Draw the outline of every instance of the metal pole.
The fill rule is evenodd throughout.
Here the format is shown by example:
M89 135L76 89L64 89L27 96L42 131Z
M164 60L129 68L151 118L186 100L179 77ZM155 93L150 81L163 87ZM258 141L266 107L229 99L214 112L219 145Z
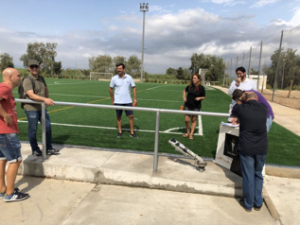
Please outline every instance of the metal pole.
M194 56L194 72L193 72L195 75L196 71L195 66L196 62L195 57L195 53Z
M143 11L143 28L142 43L142 60L141 64L142 62L141 71L141 80L140 78L141 82L142 82L144 70L144 41L145 25L145 13L147 12Z
M274 99L276 81L278 73L279 67L279 62L281 53L281 49L283 37L283 33L284 31L282 30L280 43L278 53L278 57L277 62L276 71L274 79L273 90L272 99L272 103Z
M252 45L250 48L249 64L248 69L248 76L249 78L251 67L251 63L252 49Z
M47 147L46 138L46 110L45 103L43 103L41 104L42 114L41 122L42 126L42 147L43 145L42 150L43 158L46 159L47 152L46 145Z
M242 67L244 66L245 53L245 51L243 54Z
M238 66L239 57L237 55L236 62L236 69Z
M226 64L224 72L223 84L223 88L225 85L225 76L226 70L228 66L226 62Z
M285 64L285 60L283 60L283 74L282 78L281 89L283 89L283 84L284 76Z
M229 59L228 61L227 74L229 80ZM230 81L226 82L227 84L225 85L229 84L227 83Z
M153 172L155 173L157 172L158 162L158 149L159 133L159 129L160 115L160 111L157 111L156 114L156 120L155 135L154 152L154 157L153 168Z
M231 61L230 72L230 77L232 77L232 59L231 57ZM228 80L228 82L229 82L229 81Z
M261 65L262 51L263 45L263 41L261 41L261 46L260 50L259 63L258 72L257 87L258 92L259 90L260 77Z

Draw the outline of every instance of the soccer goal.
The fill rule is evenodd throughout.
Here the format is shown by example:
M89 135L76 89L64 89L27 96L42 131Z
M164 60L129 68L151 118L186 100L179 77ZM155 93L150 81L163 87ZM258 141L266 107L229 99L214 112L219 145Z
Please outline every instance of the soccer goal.
M94 72L90 72L90 80L96 80L98 81L103 80L108 81L106 80L111 80L112 76L113 78L113 73L108 73Z

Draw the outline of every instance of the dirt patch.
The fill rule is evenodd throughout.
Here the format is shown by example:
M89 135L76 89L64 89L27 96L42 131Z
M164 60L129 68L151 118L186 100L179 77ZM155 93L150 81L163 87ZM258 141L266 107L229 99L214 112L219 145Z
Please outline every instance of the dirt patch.
M287 98L289 91L287 90L276 90L274 96L274 103L275 103L291 108L295 109L300 110L300 91L295 90L291 92L290 97L291 98ZM272 100L272 96L273 90L265 89L262 94L268 101L270 101Z

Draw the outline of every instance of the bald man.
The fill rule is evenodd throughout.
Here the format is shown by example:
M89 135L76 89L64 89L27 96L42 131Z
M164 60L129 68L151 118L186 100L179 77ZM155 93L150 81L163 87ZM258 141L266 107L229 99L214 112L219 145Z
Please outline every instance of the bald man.
M240 153L240 162L242 173L242 178L243 200L242 205L247 212L251 212L252 208L258 211L261 209L263 202L262 194L263 180L262 171L265 163L268 150L267 128L266 123L268 110L266 105L258 102L258 96L253 92L251 92L246 95L245 104L236 104L233 108L232 115L238 117L240 121L240 127L238 145L238 150Z
M21 146L17 135L18 131L17 122L17 115L16 104L12 92L12 90L20 84L21 76L19 72L15 69L11 68L6 68L2 73L3 81L0 85L0 199L4 198L4 202L19 201L27 199L30 195L20 192L18 188L14 188L14 185L17 173L18 168L22 161L21 151L20 153ZM6 174L7 186L5 180L5 169L8 162L8 166Z

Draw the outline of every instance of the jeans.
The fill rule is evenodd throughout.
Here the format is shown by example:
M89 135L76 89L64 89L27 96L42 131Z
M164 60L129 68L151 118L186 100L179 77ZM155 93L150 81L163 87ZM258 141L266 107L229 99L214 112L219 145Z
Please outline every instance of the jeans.
M37 131L38 123L39 120L41 124L42 111L26 111L25 109L26 116L27 114L28 124L28 137L31 147L32 151L39 151L40 149L37 143L36 135ZM47 150L53 149L52 144L52 139L51 122L48 113L46 109L46 116L45 121L46 119L46 146Z
M22 161L22 156L20 151L21 147L18 137L16 133L11 133L9 134L0 134L0 160L7 160L8 163L12 163L20 161Z
M255 206L255 207L259 207L262 205L263 201L262 195L263 181L262 170L266 160L266 155L247 155L241 152L240 153L240 158L242 174L242 183L244 203L245 207L250 210Z

